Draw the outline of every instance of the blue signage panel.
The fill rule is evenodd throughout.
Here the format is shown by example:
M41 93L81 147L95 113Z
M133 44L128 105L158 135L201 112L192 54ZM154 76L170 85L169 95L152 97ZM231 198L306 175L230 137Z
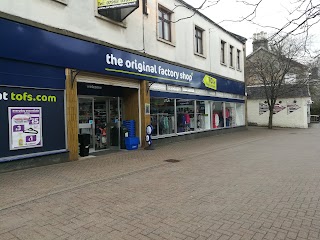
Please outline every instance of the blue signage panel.
M23 155L66 149L65 132L64 99L64 91L60 90L53 90L39 89L11 87L0 86L0 122L2 123L0 126L0 162L4 161L8 158ZM14 115L12 109L20 114ZM33 144L33 142L38 143L40 144Z
M65 69L46 65L30 63L26 62L12 60L8 59L0 58L0 85L14 86L33 87L38 88L61 89L61 90L65 89Z
M74 68L80 70L136 79L197 88L218 90L217 91L243 95L245 90L244 83L227 79L207 73L196 71L135 54L130 53L112 48L47 31L26 25L3 19L0 19L0 32L6 32L1 36L0 53L0 57L8 58L68 68Z

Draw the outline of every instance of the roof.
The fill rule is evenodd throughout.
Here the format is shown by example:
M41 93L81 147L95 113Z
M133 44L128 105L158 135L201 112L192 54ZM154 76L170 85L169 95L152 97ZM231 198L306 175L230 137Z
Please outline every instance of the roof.
M263 47L260 47L254 51L246 57L246 60L248 60L253 56L263 51L267 53L275 56L275 54L271 51ZM301 63L294 60L291 60L296 64L294 65L299 66L303 68L307 68L307 66ZM287 57L286 59L288 59Z
M310 94L308 85L302 85L288 84L282 86L278 98L295 98L310 97ZM264 86L248 86L247 89L247 95L249 100L252 99L266 99L265 94Z
M245 44L247 40L246 38L239 35L231 32L225 29L216 23L208 17L207 16L203 14L198 10L194 7L182 0L175 0L179 2L180 2L184 5L189 9L193 11L208 21L222 30L242 43Z

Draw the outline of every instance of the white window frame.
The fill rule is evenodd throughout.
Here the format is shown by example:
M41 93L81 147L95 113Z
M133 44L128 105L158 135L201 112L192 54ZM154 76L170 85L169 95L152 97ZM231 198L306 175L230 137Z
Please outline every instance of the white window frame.
M176 25L171 23L174 22L174 12L170 10L164 6L160 4L158 4L157 13L156 21L157 35L157 40L165 43L172 46L175 46L175 28L173 27ZM169 27L170 25L170 40L166 40L166 39L160 37L159 30L160 32L159 25L159 17L160 19L159 13L160 9L170 14Z
M196 25L194 25L194 54L198 56L203 57L205 58L206 56L205 51L206 53L205 38L205 30L202 28ZM197 34L198 31L201 32L201 38L202 52L198 52L197 50L199 37L198 39Z

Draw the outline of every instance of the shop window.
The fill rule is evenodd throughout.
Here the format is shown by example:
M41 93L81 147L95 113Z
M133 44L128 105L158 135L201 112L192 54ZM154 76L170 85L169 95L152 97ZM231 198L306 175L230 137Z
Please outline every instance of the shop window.
M235 122L236 126L244 126L245 124L245 104L243 103L236 103L236 113L235 120L236 118Z
M194 131L197 125L195 121L195 101L191 100L178 99L176 103L177 113L177 133L184 132Z
M196 126L196 130L203 130L210 129L211 127L211 112L210 101L197 101L196 104L196 119L197 123Z
M225 104L225 113L226 123L226 127L232 127L236 126L236 116L235 107L235 103L232 103L228 102L226 103Z
M151 98L150 103L151 125L152 123L153 129L154 127L152 134L154 136L161 135L165 135L175 133L175 110L174 105L175 107L174 99L160 98Z
M224 106L223 102L212 102L211 108L212 110L212 128L215 129L219 128L223 128L225 124L224 121Z
M167 41L172 42L171 25L171 12L159 6L158 11L158 36L159 38Z

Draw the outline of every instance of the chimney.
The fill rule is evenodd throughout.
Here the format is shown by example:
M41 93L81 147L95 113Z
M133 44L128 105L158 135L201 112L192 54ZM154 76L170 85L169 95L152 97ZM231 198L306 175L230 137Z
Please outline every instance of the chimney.
M253 34L253 51L255 51L259 48L262 47L268 50L268 44L267 33L265 32L259 32L261 33L257 33Z

